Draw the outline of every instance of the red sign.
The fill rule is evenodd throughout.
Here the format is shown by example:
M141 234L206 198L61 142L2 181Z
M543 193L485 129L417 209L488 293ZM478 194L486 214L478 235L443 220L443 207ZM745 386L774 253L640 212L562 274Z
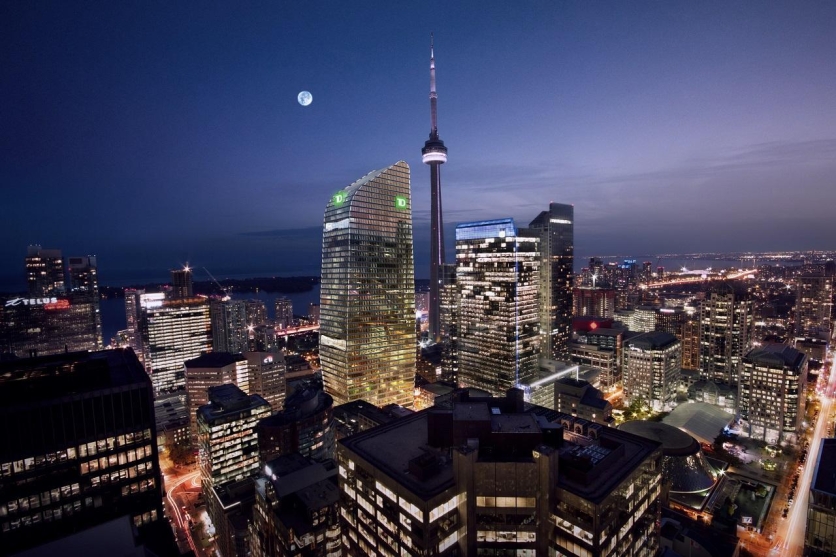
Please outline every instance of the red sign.
M45 310L60 310L67 309L71 306L69 300L65 299L59 299L57 301L45 304L43 306Z

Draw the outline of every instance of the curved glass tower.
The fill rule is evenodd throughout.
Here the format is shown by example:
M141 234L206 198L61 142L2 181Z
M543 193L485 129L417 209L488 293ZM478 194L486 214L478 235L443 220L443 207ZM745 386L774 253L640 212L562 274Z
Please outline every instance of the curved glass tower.
M320 356L325 389L334 399L334 406L361 399L380 407L392 403L412 407L416 352L413 244L409 167L403 160L387 168L372 172L332 196L325 210L323 236L320 323Z

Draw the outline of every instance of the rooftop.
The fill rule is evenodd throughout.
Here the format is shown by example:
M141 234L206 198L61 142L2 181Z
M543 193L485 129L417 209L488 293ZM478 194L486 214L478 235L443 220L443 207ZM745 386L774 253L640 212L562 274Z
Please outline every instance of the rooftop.
M186 368L219 368L234 364L241 361L245 361L246 358L241 354L234 354L227 352L209 352L200 355L196 358L183 362Z
M678 342L677 338L672 334L664 331L654 331L640 334L631 338L625 342L630 346L647 350L660 349L666 348Z
M620 430L627 431L643 437L657 441L662 444L663 450L665 455L688 455L696 453L700 450L700 446L693 437L676 427L664 423L639 420L634 420L625 422L619 426Z
M745 359L761 365L787 367L796 370L800 370L806 358L805 354L797 350L786 345L778 344L769 344L751 350L746 354Z
M680 404L669 414L663 419L663 423L679 428L686 432L701 442L712 444L716 438L733 420L734 416L726 412L722 408L706 403L697 402Z
M5 408L33 402L64 398L79 394L132 385L150 385L150 379L131 348L91 352L78 352L0 362L0 406Z
M812 485L813 490L829 494L830 495L836 495L836 438L822 439Z
M543 428L558 427L566 420L573 426L577 423L585 431L594 428L599 439L573 434L564 427L560 451L561 460L559 482L560 487L594 502L602 500L629 474L655 451L659 450L660 444L629 433L608 428L540 407L528 404L522 412L507 411L511 398L484 400L454 403L453 412L435 407L339 441L342 445L422 499L428 500L455 485L453 466L446 447L436 444L444 435L433 430L434 447L430 445L429 425L445 414L452 419L453 431L465 427L469 436L479 437L479 458L494 458L531 459L519 449L534 438L544 439ZM433 460L432 473L415 474L414 461ZM510 441L517 449L506 454L502 452ZM509 440L508 435L520 434L520 444ZM491 425L488 429L476 428L474 421ZM493 440L494 435L504 436Z

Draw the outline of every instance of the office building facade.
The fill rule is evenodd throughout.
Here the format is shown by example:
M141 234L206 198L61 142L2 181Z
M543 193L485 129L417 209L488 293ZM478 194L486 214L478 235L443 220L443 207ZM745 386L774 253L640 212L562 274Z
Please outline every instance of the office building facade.
M797 295L795 309L795 337L806 337L819 338L829 341L832 331L832 320L831 315L833 303L833 277L822 273L809 272L797 277Z
M808 360L806 355L788 346L771 344L750 350L742 360L740 381L738 388L738 407L743 429L751 437L771 444L786 443L793 443L797 440L806 404L805 392L807 383Z
M29 297L48 297L61 295L65 294L65 283L64 262L61 250L55 249L45 249L38 245L29 245L25 259L25 265Z
M495 394L499 394L535 376L538 370L538 359L540 354L539 269L540 262L539 235L526 230L518 230L511 218L459 224L456 229L457 288L459 295L459 314L458 337L459 369L458 378L460 385L482 389Z
M209 302L206 298L167 299L163 293L146 293L140 295L139 333L145 367L151 377L157 394L164 394L185 388L184 362L212 350L212 335Z
M251 528L251 547L253 557L340 557L342 544L340 533L339 506L339 490L337 486L337 469L333 461L315 462L298 454L293 453L276 458L267 463L256 482L256 505Z
M625 400L629 403L640 398L647 402L656 412L670 410L675 401L681 370L681 343L670 333L657 331L637 335L625 341L623 372L623 386Z
M526 411L519 389L504 398L475 398L460 394L451 409L429 409L339 441L338 455L343 554L371 556L390 555L520 555L655 556L659 546L658 520L661 479L661 452L659 443L553 411L533 407Z
M723 283L712 288L700 306L700 366L701 378L737 386L742 358L751 346L754 324L753 303L747 292L728 283Z
M248 363L244 355L225 352L218 352L214 351L202 354L196 358L184 361L186 398L191 432L193 440L197 442L197 409L209 403L208 389L214 387L226 384L235 384L245 392L249 392L248 387Z
M403 160L387 168L370 173L334 195L327 205L324 218L320 312L320 358L325 389L339 404L361 399L380 406L393 403L411 407L416 363L414 272L409 167Z
M548 358L558 359L568 356L569 351L568 346L571 336L571 323L573 312L573 272L574 250L573 230L574 224L574 206L550 202L548 211L543 211L529 225L530 229L538 231L540 235L540 278L539 293L541 313L540 327L541 335L541 353Z
M0 527L0 553L14 553L111 520L116 516L128 515L140 534L153 531L159 526L170 531L163 517L163 492L157 452L153 395L150 380L130 348L94 352L79 352L0 363Z
M227 299L219 300L215 299L210 302L210 314L213 350L221 352L240 353L249 350L250 334L248 327L246 305L244 301Z
M287 388L287 367L284 356L279 352L249 351L243 354L247 361L248 367L248 382L250 394L258 394L269 403L274 413L280 411L284 406Z
M248 395L232 383L208 388L209 404L200 407L197 412L199 461L200 476L204 493L208 500L212 495L209 489L232 481L239 481L256 473L259 468L259 457L256 425L262 419L270 415L271 411L269 404L258 395Z

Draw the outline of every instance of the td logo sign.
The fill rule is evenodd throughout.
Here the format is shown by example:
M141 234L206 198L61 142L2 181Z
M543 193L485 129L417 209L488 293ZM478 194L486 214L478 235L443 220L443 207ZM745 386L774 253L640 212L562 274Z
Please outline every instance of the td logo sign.
M395 208L401 210L406 210L408 207L408 201L406 197L402 196L395 196Z

